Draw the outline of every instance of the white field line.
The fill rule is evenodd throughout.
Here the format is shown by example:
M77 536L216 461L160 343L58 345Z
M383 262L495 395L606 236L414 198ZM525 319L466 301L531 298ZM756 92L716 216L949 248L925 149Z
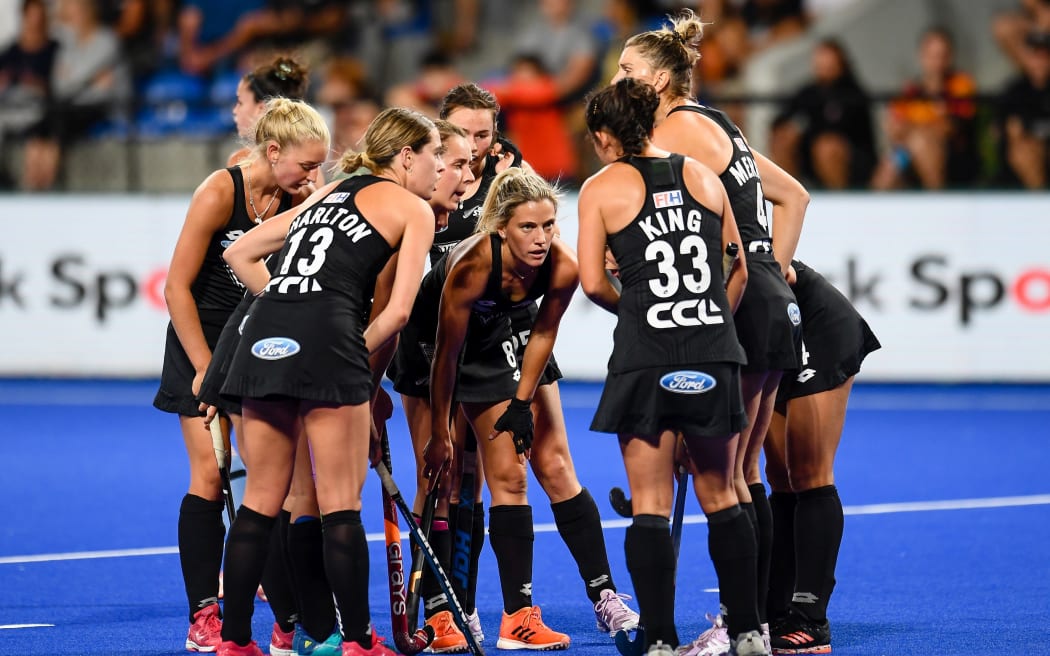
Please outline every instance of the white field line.
M935 501L906 502L849 506L844 507L844 515L873 515L912 512L924 512L1050 505L1050 494ZM170 555L179 553L177 546L76 552L29 555L20 555L0 557L0 565L145 556ZM602 526L607 529L624 528L630 525L632 520L622 518L602 521ZM703 514L685 515L683 524L698 524L707 523ZM535 524L535 533L548 533L558 531L554 523ZM367 538L369 542L377 542L385 539L383 533L368 533Z

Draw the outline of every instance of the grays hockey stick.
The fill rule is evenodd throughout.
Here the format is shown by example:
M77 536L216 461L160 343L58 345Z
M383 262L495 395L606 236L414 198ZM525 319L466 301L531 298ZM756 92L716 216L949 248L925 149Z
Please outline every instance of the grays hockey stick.
M374 468L382 481L384 492L393 502L398 510L408 523L410 532L413 538L419 546L428 565L431 569L443 593L447 596L452 609L453 618L456 624L466 639L469 651L476 656L484 656L484 651L475 639L468 623L466 614L454 593L450 582L430 544L423 534L421 529L416 523L413 513L405 501L385 464L380 462Z

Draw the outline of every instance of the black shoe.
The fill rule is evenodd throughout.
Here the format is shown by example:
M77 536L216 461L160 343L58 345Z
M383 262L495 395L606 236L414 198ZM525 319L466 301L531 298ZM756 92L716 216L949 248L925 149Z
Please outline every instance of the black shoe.
M776 624L775 629L771 634L772 654L831 654L830 633L830 627L827 621L820 623L810 620L797 611L790 611L788 616Z

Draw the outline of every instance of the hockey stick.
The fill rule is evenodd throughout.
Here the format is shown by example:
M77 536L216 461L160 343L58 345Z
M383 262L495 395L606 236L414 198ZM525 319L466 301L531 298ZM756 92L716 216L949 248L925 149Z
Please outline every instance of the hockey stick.
M424 561L421 550L417 545L412 550L412 558L411 569L407 587L407 610L409 627L413 628L417 627ZM427 494L424 501L424 506L420 524L423 535L429 540L433 524L437 501L437 493L435 489Z
M389 596L391 611L391 628L395 645L402 654L412 655L420 652L430 644L434 637L433 629L428 625L419 630L411 631L410 626L405 586L404 559L396 505L384 486L383 491L384 534L386 547ZM387 468L391 460L388 437L384 423L380 429L382 449L383 467ZM410 525L415 525L414 518L409 518Z
M459 498L453 540L450 577L463 593L459 600L461 604L466 604L470 593L470 571L472 560L473 517L475 502L475 492L477 465L477 442L472 430L468 429L464 437L464 444L461 456L461 476Z
M448 597L454 621L466 639L469 651L476 656L483 656L484 652L475 639L470 629L465 612L452 590L451 584L430 544L423 535L421 529L416 523L411 510L405 501L391 476L389 470L384 463L380 462L374 468L382 481L385 497L390 499L407 522L412 536L420 547L426 562L433 572L442 592Z
M231 526L236 515L229 469L227 458L228 454L225 444L225 437L222 429L220 416L216 414L209 424L213 447L219 471L226 508Z

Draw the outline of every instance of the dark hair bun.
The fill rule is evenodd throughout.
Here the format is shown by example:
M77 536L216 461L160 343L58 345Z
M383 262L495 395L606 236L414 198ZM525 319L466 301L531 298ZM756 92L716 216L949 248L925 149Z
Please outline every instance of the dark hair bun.
M303 100L306 94L309 76L307 69L294 59L286 56L280 56L270 63L260 66L244 77L259 103L277 97L284 97L296 100Z

